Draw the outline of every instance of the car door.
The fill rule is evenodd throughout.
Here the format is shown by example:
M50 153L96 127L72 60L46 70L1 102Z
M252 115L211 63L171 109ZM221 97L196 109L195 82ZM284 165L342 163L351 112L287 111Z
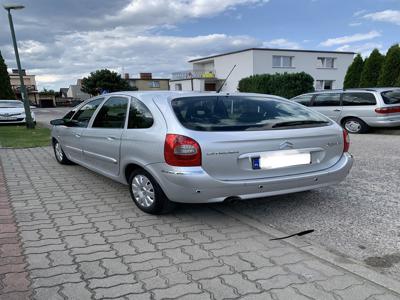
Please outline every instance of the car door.
M88 125L91 118L96 110L105 98L97 98L90 101L83 105L72 117L68 126L62 126L62 132L60 134L60 139L62 147L68 158L78 162L82 162L82 152L81 137L83 132Z
M106 100L97 113L90 125L82 134L82 138L83 160L85 164L110 176L116 176L119 174L120 158L120 147L122 134L125 127L129 98L124 96L111 96Z
M321 93L315 95L312 101L312 108L328 117L337 122L339 121L342 110L341 103L341 94L339 93Z

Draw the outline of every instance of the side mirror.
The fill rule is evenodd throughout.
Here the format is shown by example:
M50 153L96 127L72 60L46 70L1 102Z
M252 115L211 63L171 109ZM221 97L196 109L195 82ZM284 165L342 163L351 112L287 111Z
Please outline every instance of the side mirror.
M64 119L53 119L55 120L51 120L50 123L52 125L57 126L62 125L66 125L66 123Z

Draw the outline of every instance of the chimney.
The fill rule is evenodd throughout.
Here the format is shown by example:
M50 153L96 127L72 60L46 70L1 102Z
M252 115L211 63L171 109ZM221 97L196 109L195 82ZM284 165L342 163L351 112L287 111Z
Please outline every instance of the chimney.
M124 73L124 78L125 80L129 80L129 73Z
M140 73L140 79L142 79L147 80L152 79L152 73Z

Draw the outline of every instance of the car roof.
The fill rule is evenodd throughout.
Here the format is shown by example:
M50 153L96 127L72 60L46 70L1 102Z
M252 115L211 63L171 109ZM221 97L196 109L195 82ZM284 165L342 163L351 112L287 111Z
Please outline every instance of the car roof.
M131 96L143 100L157 98L162 98L170 100L178 98L187 97L195 97L220 96L252 96L265 97L282 100L287 100L285 98L273 95L254 93L227 92L222 92L218 93L214 92L206 92L184 91L120 91L122 92L117 92L100 95L98 97L104 96L106 97L114 95L120 95Z
M382 92L390 90L399 89L400 89L400 87L380 87L378 88L356 88L340 89L324 90L307 93L296 96L297 97L305 95L318 94L325 93L329 93L348 92Z

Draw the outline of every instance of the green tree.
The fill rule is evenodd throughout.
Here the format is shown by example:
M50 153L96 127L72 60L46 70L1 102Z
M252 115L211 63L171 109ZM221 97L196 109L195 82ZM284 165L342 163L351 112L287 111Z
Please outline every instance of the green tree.
M287 98L291 98L301 94L314 91L314 87L313 86L314 80L312 76L304 72L299 73L285 73L281 74L277 73L272 75L270 74L253 75L249 77L244 78L240 80L238 88L240 92L248 92L268 94L276 95Z
M101 69L103 70L98 70L89 74L91 75L82 79L82 91L92 95L96 95L100 94L105 91L108 92L115 92L125 90L132 90L127 81L122 78L118 73L105 69Z
M400 76L400 49L399 44L395 44L389 48L383 63L378 81L378 86L387 87L394 86L398 77Z
M370 55L365 61L362 73L361 74L360 83L360 87L376 87L377 85L380 72L383 63L384 57L379 51L378 49L374 49Z
M14 99L16 98L11 86L10 81L9 75L7 69L7 67L0 51L0 99Z
M348 69L344 80L344 87L345 89L350 88L358 88L360 84L360 79L363 68L364 63L363 59L360 54L357 54L357 55Z

